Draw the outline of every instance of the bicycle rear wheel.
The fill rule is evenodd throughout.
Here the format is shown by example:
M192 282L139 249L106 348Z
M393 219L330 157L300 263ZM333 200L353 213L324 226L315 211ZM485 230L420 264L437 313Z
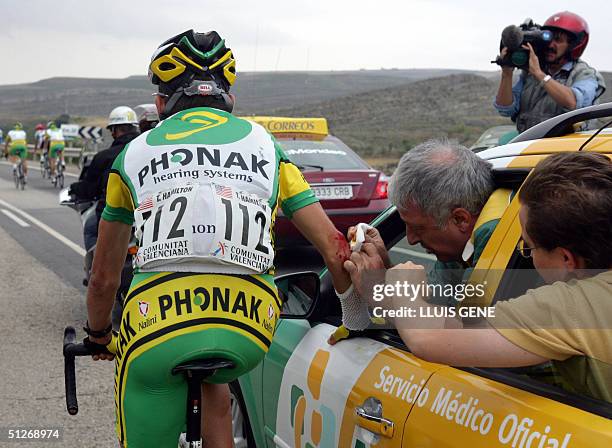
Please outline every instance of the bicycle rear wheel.
M24 175L22 162L20 161L17 166L17 183L16 187L19 189L24 190L25 188L25 177Z
M15 186L18 190L19 188L19 176L17 168L13 169L13 175Z
M58 158L56 164L56 169L57 173L56 180L56 184L59 185L59 188L63 188L64 184L64 169L62 161Z

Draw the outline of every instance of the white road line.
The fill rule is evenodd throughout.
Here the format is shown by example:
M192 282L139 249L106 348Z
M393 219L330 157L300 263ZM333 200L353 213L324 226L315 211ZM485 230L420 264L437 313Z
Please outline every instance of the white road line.
M5 201L0 198L0 205L1 205L11 210L27 219L58 240L64 244L69 247L81 256L85 256L86 252L83 248L73 242L42 222L27 213Z
M437 259L434 255L426 253L399 247L394 247L389 250L415 257L422 258L434 261L438 260Z
M14 214L8 210L3 209L0 211L13 220L19 225L22 227L30 227L30 225L26 222L22 220Z
M39 170L37 161L32 161L30 160L28 165L29 171L30 172L33 170ZM65 176L77 178L80 176L78 174L74 174L66 171L64 171L64 176ZM0 161L0 164L9 166L13 166L11 162L4 161ZM34 163L34 166L31 165Z

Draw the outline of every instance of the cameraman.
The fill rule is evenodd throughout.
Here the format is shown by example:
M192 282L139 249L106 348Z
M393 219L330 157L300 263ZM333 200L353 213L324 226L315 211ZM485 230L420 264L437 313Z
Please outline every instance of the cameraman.
M541 66L538 56L529 42L521 47L529 51L529 69L522 72L516 84L512 87L512 74L515 67L503 66L500 84L494 104L500 115L511 117L520 132L550 118L575 109L592 105L598 97L602 95L606 88L604 79L597 71L579 58L586 48L589 38L589 30L586 21L574 13L565 11L549 17L542 28L553 32L553 39L543 55L544 60ZM506 56L508 50L505 46L501 52L501 59Z

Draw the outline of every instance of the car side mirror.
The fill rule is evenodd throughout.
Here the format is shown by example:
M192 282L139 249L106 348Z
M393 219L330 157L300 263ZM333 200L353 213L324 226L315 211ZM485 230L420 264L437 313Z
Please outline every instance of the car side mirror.
M317 300L320 292L320 280L318 274L314 272L300 272L280 276L275 279L281 301L283 305L281 312L281 318L298 319L304 319L309 315Z

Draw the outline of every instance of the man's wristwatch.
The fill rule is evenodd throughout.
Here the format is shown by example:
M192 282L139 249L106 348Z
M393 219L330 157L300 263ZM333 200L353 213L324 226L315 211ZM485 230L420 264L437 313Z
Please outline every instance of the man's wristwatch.
M552 79L552 76L548 74L540 81L540 85L543 86L549 81Z

